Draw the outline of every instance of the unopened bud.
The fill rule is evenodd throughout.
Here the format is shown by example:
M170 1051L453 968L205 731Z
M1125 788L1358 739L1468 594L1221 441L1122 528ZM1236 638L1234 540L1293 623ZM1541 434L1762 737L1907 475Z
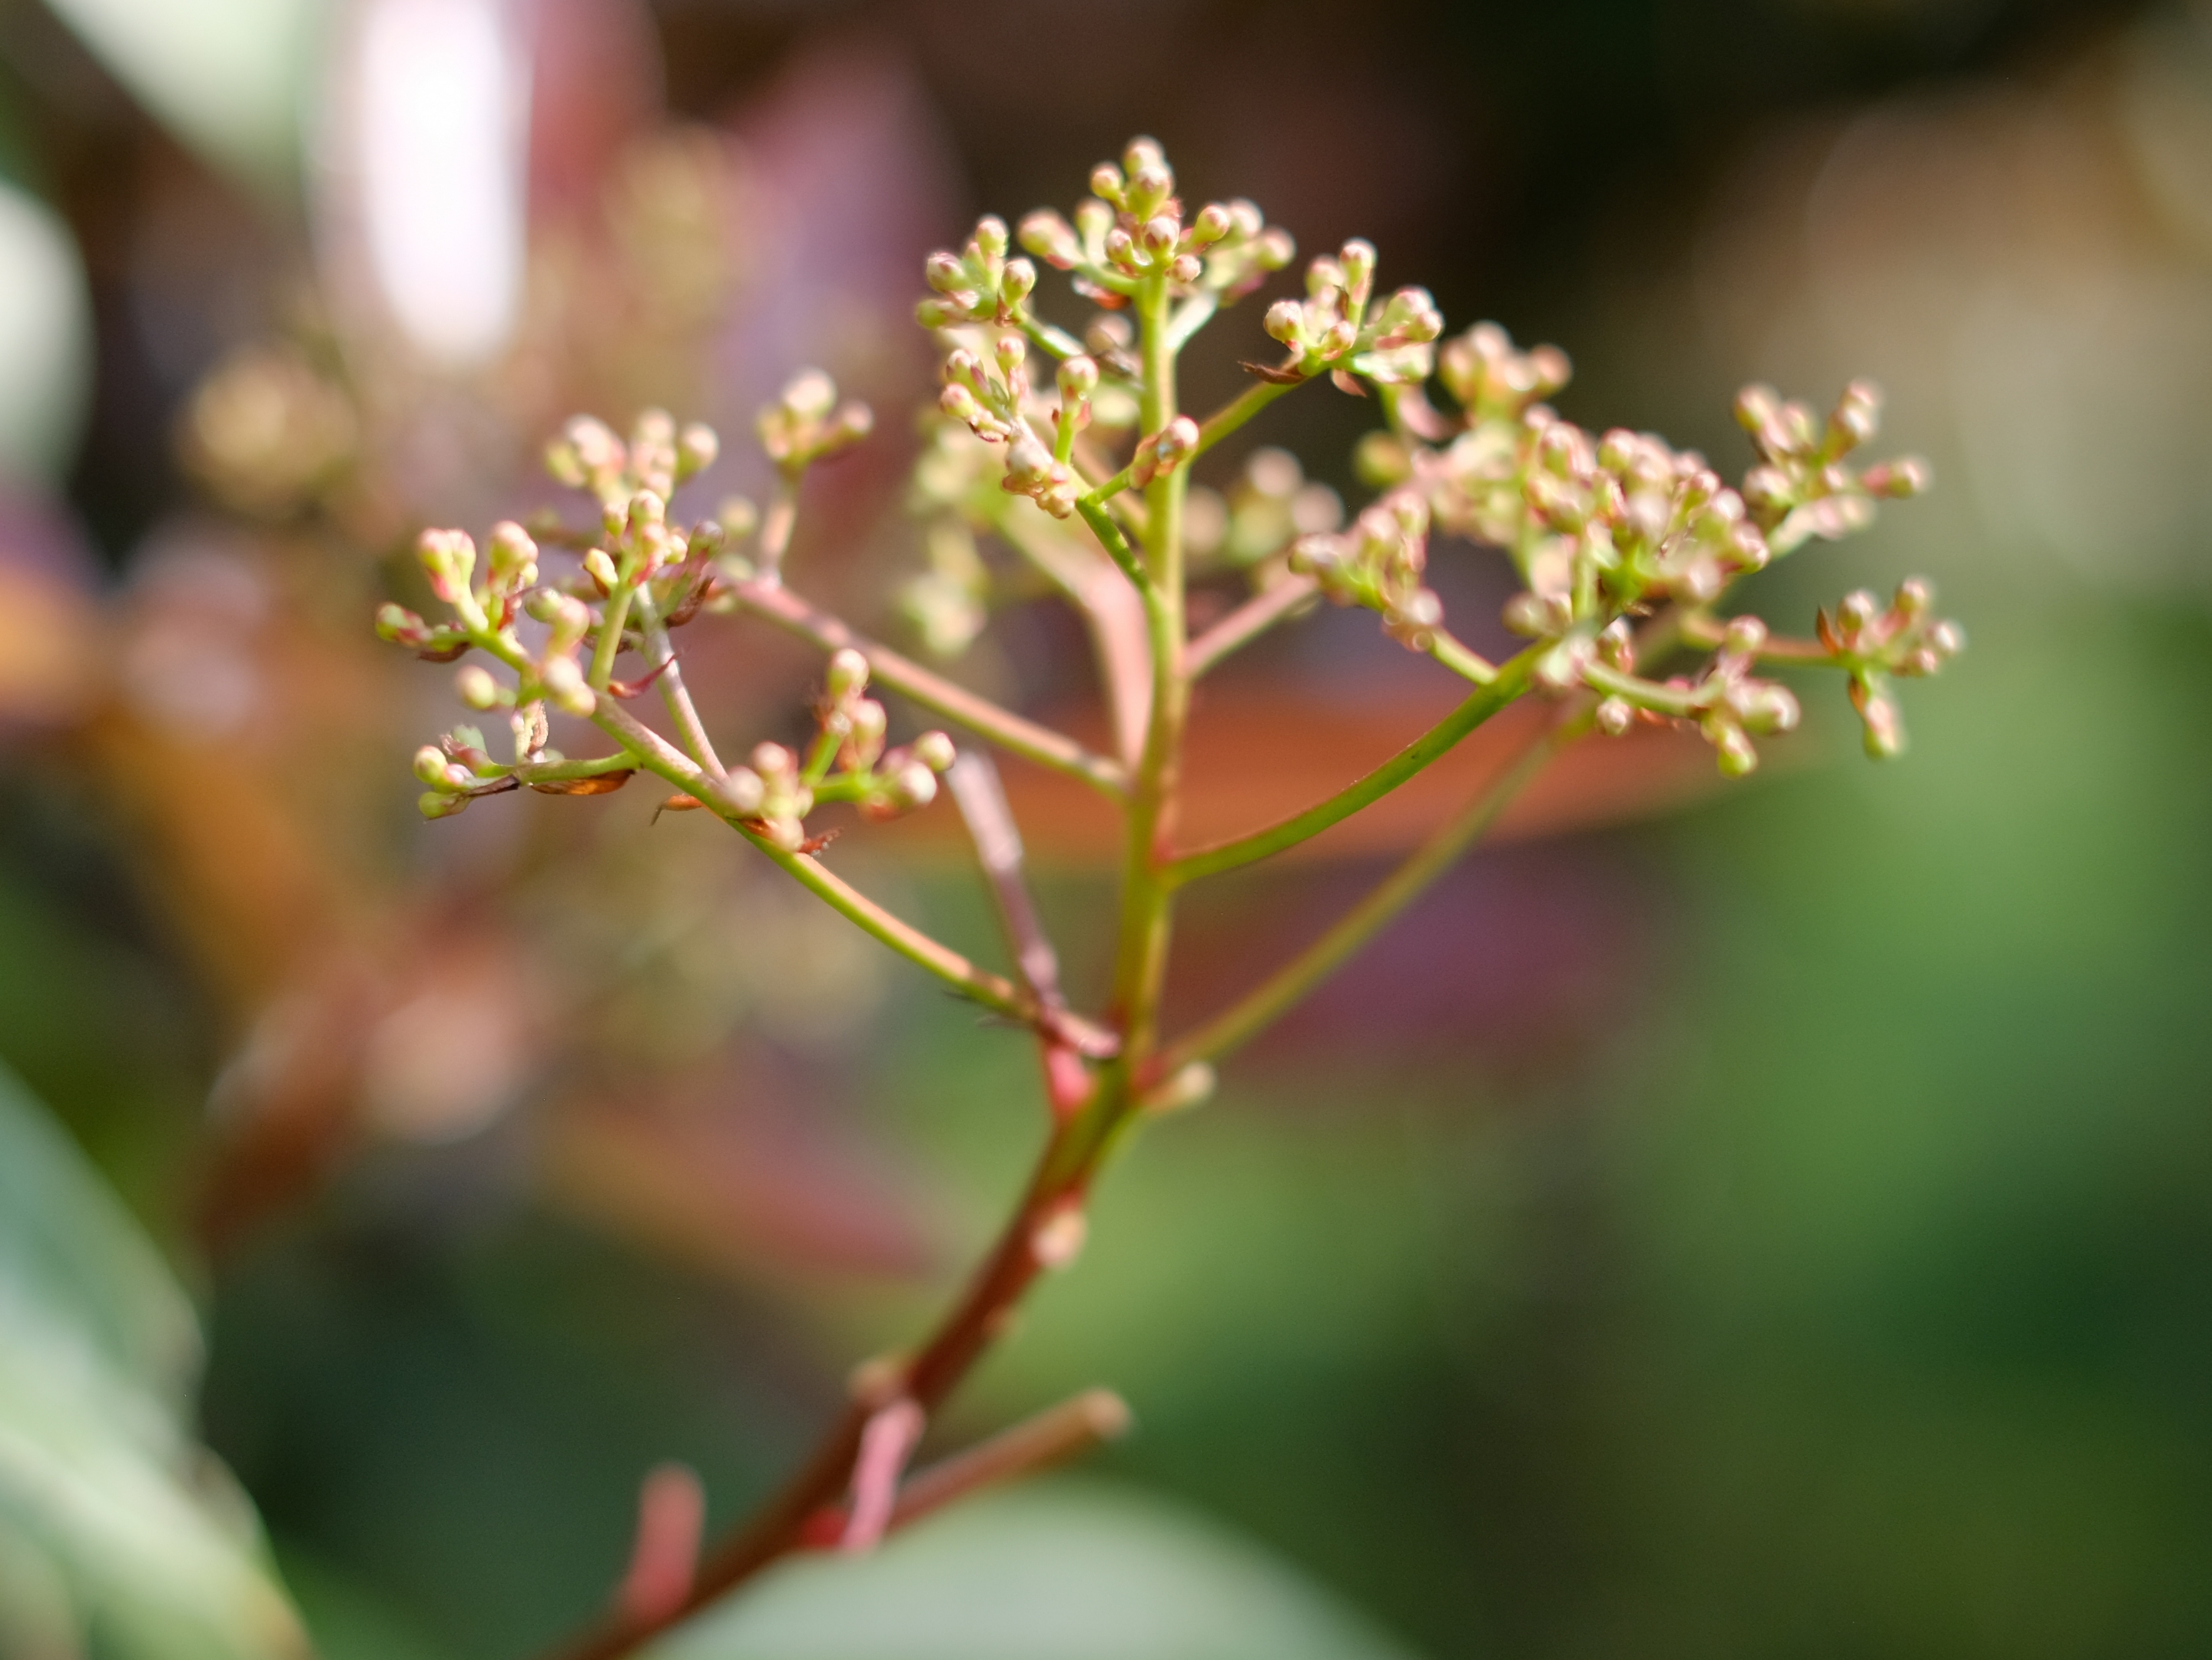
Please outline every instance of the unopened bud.
M1025 249L1062 271L1073 266L1081 258L1081 246L1073 228L1059 214L1043 209L1027 215L1020 225L1020 241Z
M1088 399L1096 390L1099 379L1098 366L1094 359L1087 356L1078 356L1066 360L1059 366L1055 377L1057 387L1064 399L1074 402Z
M1759 763L1758 751L1741 727L1727 723L1714 736L1717 763L1722 774L1731 778L1744 776L1755 770Z
M1918 457L1907 457L1869 466L1860 476L1860 485L1871 495L1898 499L1907 498L1924 493L1931 485L1932 471L1927 462Z
M619 582L619 573L611 557L604 549L593 548L586 552L582 560L583 569L602 593L611 593Z
M1344 286L1348 298L1354 307L1364 305L1370 295L1377 254L1372 244L1362 239L1354 239L1343 245L1340 256Z
M712 465L719 455L719 436L713 429L702 423L694 423L684 426L678 440L678 477L687 478Z
M433 789L443 790L449 787L448 772L449 762L442 750L436 746L426 745L417 750L412 760L412 770L418 780Z
M952 739L943 731L933 730L921 735L911 746L911 751L915 760L933 773L941 774L948 770L957 759L957 751Z
M375 630L379 636L389 642L416 647L429 640L431 630L424 619L410 610L394 603L387 602L379 606L375 617Z
M585 682L582 671L574 659L565 656L554 656L541 665L538 673L549 702L564 713L580 717L588 717L596 708L596 699L591 688Z
M458 605L467 593L477 556L473 539L459 530L427 530L417 538L416 555L434 593L449 605Z
M1630 729L1634 719L1634 708L1626 700L1618 696L1607 696L1597 705L1594 717L1598 728L1609 736L1620 737Z
M501 702L501 689L494 677L480 665L470 664L461 667L456 673L456 690L461 701L474 710L485 711L499 707Z
M778 400L785 410L803 419L818 420L829 415L836 402L836 385L826 373L816 368L805 368L798 373L784 386Z
M858 651L848 648L839 649L830 658L826 675L827 689L831 698L841 701L866 689L869 678L869 666L865 656Z
M1194 455L1199 447L1200 434L1196 422L1186 416L1178 416L1170 421L1157 438L1156 451L1159 471L1164 472L1171 470Z

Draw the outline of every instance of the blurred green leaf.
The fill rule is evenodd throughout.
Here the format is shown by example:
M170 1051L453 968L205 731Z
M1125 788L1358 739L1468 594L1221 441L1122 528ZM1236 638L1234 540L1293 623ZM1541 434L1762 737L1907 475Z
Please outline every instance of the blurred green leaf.
M191 1439L181 1420L199 1363L200 1341L191 1307L150 1243L51 1118L8 1074L0 1072L0 1653L55 1658L90 1651L118 1660L257 1660L307 1651L298 1621L270 1568L251 1508L221 1466Z
M1408 1651L1286 1565L1235 1535L1160 1499L1090 1481L1060 1481L981 1499L920 1525L866 1559L814 1558L788 1565L737 1600L653 1649L657 1660L1407 1660Z

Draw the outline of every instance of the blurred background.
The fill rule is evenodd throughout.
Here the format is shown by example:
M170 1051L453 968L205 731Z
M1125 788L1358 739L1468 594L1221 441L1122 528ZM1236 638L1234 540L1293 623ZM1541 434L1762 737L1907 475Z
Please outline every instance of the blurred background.
M861 1568L790 1572L669 1651L728 1657L2163 1657L2212 1650L2212 1040L2203 942L2212 936L2212 8L2022 0L1561 0L1547 5L1147 0L1126 10L927 0L0 0L0 1653L27 1656L292 1654L410 1660L526 1655L601 1608L624 1566L641 1475L669 1458L701 1472L714 1528L741 1517L832 1411L855 1359L915 1333L1000 1216L1042 1131L1032 1061L690 814L653 821L651 797L508 798L425 825L406 757L454 716L450 678L369 638L415 531L544 506L537 446L563 416L664 404L725 434L692 511L763 484L751 412L804 363L877 406L878 438L810 483L793 581L902 643L973 629L976 549L904 511L928 345L908 320L923 257L989 211L1073 205L1091 164L1152 131L1197 198L1249 195L1313 253L1362 234L1459 329L1486 317L1574 356L1568 417L1661 430L1741 471L1729 398L1753 378L1824 404L1855 374L1890 394L1883 448L1929 455L1938 492L1755 581L1745 599L1793 632L1845 589L1929 575L1973 645L1945 678L1906 688L1913 752L1871 766L1835 685L1752 781L1576 771L1280 1032L1232 1062L1214 1103L1151 1129L1101 1192L1090 1246L939 1428L948 1446L1090 1383L1122 1390L1140 1428L1083 1472L951 1517ZM1225 669L1199 714L1204 812L1237 824L1271 816L1255 755L1348 777L1450 698L1361 617L1326 614ZM1194 1019L1327 924L1449 799L1194 900L1173 1006ZM838 846L841 870L979 954L999 949L949 805ZM688 647L716 731L787 737L817 663L750 624L709 622ZM1088 721L1080 630L1019 596L1000 605L957 672L1056 720ZM1048 915L1080 988L1109 884L1095 824L1009 763ZM1358 403L1313 390L1266 429L1355 507ZM1192 403L1231 393L1261 337L1247 307L1199 348ZM1437 584L1479 637L1503 591L1491 555L1441 549Z

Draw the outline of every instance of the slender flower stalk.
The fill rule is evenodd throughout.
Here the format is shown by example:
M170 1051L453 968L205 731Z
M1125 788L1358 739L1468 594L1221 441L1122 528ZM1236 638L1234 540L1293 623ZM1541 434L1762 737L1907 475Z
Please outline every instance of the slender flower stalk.
M765 515L734 502L720 521L672 522L667 504L719 452L713 433L647 410L626 439L588 417L569 422L547 454L553 476L594 501L597 523L497 526L483 557L460 531L426 532L417 551L441 619L384 606L380 635L457 671L460 700L511 730L512 759L495 760L480 728L461 724L415 755L423 814L444 818L497 793L606 794L647 773L674 789L664 808L704 808L829 907L950 988L1032 1035L1044 1072L1043 1145L1006 1225L953 1304L917 1346L861 1368L850 1402L793 1476L682 1584L612 1600L603 1620L561 1651L571 1660L621 1657L794 1550L856 1548L964 1493L1066 1457L1119 1430L1127 1408L1095 1393L910 1477L905 1466L944 1402L1001 1334L1033 1283L1081 1250L1090 1188L1141 1116L1204 1100L1217 1063L1285 1014L1421 897L1563 747L1652 723L1698 731L1731 776L1758 765L1758 741L1795 727L1796 694L1758 672L1766 663L1840 671L1875 756L1903 747L1894 682L1936 672L1964 644L1921 582L1847 596L1800 639L1717 607L1743 578L1802 546L1864 529L1877 503L1925 487L1921 463L1855 459L1877 427L1875 393L1855 382L1826 417L1753 386L1735 409L1756 458L1738 486L1650 435L1583 432L1546 404L1570 372L1556 348L1522 350L1488 322L1451 338L1425 289L1378 290L1376 249L1357 239L1307 265L1301 297L1275 298L1261 319L1280 361L1243 363L1254 384L1203 422L1180 411L1180 356L1292 259L1291 240L1244 200L1188 207L1158 144L1142 138L1097 169L1075 215L981 219L964 246L930 256L918 319L939 347L941 388L912 490L931 564L902 593L928 650L953 657L988 624L994 585L975 542L993 538L1086 613L1121 758L1102 756L817 609L786 585L805 477L867 437L873 418L815 370L797 375L757 422L778 484ZM1176 849L1193 682L1316 600L1375 611L1386 635L1474 686L1437 724L1361 777L1280 822L1208 848ZM1553 707L1509 767L1316 941L1180 1040L1162 1043L1167 970L1181 891L1305 842L1414 778L1498 712L1532 696ZM1095 1015L1071 1009L1023 873L1019 834L987 757L931 731L891 746L884 687L999 748L1091 786L1121 813L1122 835L1109 991ZM1015 973L994 973L896 916L829 869L810 817L834 801L874 822L928 807L947 775L1005 927ZM678 636L700 618L732 612L773 623L827 654L813 737L797 751L768 741L726 763L684 678ZM1358 453L1378 494L1352 519L1282 451L1253 450L1227 496L1194 496L1191 470L1293 389L1317 381L1368 398L1383 422ZM1494 665L1450 630L1425 569L1438 532L1498 551L1522 581L1502 620L1530 643ZM1069 275L1089 320L1050 322L1036 311L1037 261ZM617 749L572 760L548 748L550 712L588 720ZM1247 592L1195 639L1186 623L1199 584ZM623 707L657 684L673 742ZM548 549L574 568L540 572Z

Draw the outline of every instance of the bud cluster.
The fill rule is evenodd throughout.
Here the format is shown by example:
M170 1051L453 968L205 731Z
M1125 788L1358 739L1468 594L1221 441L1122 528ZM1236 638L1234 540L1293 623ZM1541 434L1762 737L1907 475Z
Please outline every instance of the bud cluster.
M867 405L856 400L839 401L834 380L819 369L805 369L792 378L775 402L763 407L757 418L757 433L764 452L787 477L795 477L811 465L841 453L867 436L872 428L872 415Z
M988 215L979 221L973 236L960 254L939 250L927 260L924 273L933 295L917 304L916 319L925 328L936 329L963 324L986 323L1006 328L1020 328L1026 316L1026 301L1038 277L1035 265L1023 258L1008 258L1009 236L1004 221Z
M573 531L550 516L537 538L513 522L498 525L481 560L474 540L460 530L428 530L417 540L416 555L430 591L453 611L453 621L434 625L398 604L380 607L376 625L381 636L441 661L478 649L514 675L510 683L477 662L457 670L456 692L473 710L509 710L515 746L512 763L494 762L477 728L461 726L415 757L425 817L450 817L480 796L527 787L554 794L598 794L620 787L636 769L627 755L572 763L547 747L549 709L585 718L599 712L601 697L635 698L674 664L664 631L689 622L725 585L715 564L731 538L713 519L686 530L668 520L668 492L711 463L718 447L712 429L646 410L627 443L592 417L572 419L548 450L547 466L557 481L590 492L601 508L596 532ZM794 849L805 843L803 820L817 799L849 799L869 818L884 818L928 803L954 752L944 733L928 733L909 747L885 752L885 710L866 696L867 663L849 650L833 659L817 739L805 765L775 744L759 746L753 768L712 769L716 804L750 820L776 845ZM839 406L829 378L811 370L797 377L761 419L764 444L787 473L856 441L869 423L860 405ZM540 539L581 550L573 573L561 581L540 581ZM659 659L635 682L614 680L610 670L624 647ZM756 529L751 505L736 498L724 508L746 536Z
M1756 618L1721 624L1705 612L1734 582L1814 536L1836 538L1870 523L1875 497L1915 495L1928 482L1925 465L1910 459L1853 471L1844 459L1875 431L1879 395L1863 381L1848 386L1826 422L1758 386L1746 391L1736 410L1759 454L1741 489L1728 486L1697 453L1674 450L1657 436L1616 429L1595 438L1540 401L1565 386L1571 365L1555 347L1517 350L1504 330L1486 322L1445 344L1438 353L1437 377L1459 408L1455 417L1439 412L1416 388L1401 389L1386 402L1393 428L1363 442L1358 459L1364 476L1388 491L1378 508L1410 491L1426 502L1437 527L1506 550L1526 584L1504 611L1509 628L1551 645L1535 666L1536 684L1556 695L1587 684L1601 692L1597 724L1616 733L1640 719L1692 721L1718 750L1723 770L1739 775L1757 763L1751 737L1794 727L1797 707L1785 690L1751 677L1749 666L1763 654L1845 668L1875 754L1893 753L1901 740L1886 675L1931 672L1958 648L1957 630L1926 620L1924 587L1908 583L1896 608L1877 622L1873 599L1861 594L1822 624L1821 641L1771 648ZM1626 659L1609 665L1607 641L1626 653L1627 619L1669 607L1698 623L1684 633L1719 648L1700 676L1661 683L1635 679Z
M1932 587L1923 580L1911 579L1900 585L1886 611L1872 593L1855 590L1840 602L1832 616L1823 611L1817 619L1817 634L1836 664L1849 672L1850 698L1864 725L1867 752L1878 759L1899 754L1906 744L1901 718L1887 682L1891 676L1922 677L1935 673L1965 647L1964 633L1955 622L1934 617Z
M1314 577L1328 599L1340 605L1358 605L1381 613L1385 632L1413 650L1426 651L1433 645L1443 618L1442 600L1423 583L1431 512L1419 491L1401 489L1369 506L1343 533L1304 535L1293 545L1289 561L1293 570Z
M1306 300L1279 300L1269 307L1265 319L1266 332L1289 349L1291 356L1278 372L1307 378L1325 369L1348 370L1384 386L1419 384L1434 369L1434 342L1443 334L1443 319L1426 289L1412 286L1396 290L1370 315L1376 254L1372 244L1357 239L1345 243L1337 258L1318 257L1308 267Z
M1019 229L1023 247L1057 269L1075 272L1078 292L1108 307L1121 307L1146 279L1163 278L1177 292L1204 292L1224 301L1239 298L1291 261L1296 249L1286 232L1267 226L1259 208L1247 200L1207 204L1186 223L1172 169L1156 141L1138 137L1127 147L1120 165L1103 161L1091 172L1091 196L1078 207L1073 222L1047 209L1026 215Z
M885 751L887 718L883 704L865 696L870 674L866 660L857 651L842 648L830 659L824 696L817 706L817 735L803 762L791 750L773 742L758 745L750 758L763 786L755 825L768 840L787 851L799 851L809 844L804 820L820 801L848 800L870 821L885 821L926 805L936 798L938 775L950 768L956 756L951 739L940 731L926 732L909 746Z
M1075 356L1060 365L1058 379L1062 404L1049 416L1059 441L1048 447L1030 419L1035 401L1027 366L1027 347L1020 334L1007 333L999 337L987 358L963 346L950 352L942 367L941 410L987 442L1006 445L1002 488L1009 493L1029 496L1057 519L1069 517L1085 486L1067 458L1076 429L1084 423L1089 397L1097 386L1097 367L1089 357Z
M719 440L712 429L696 422L679 427L665 411L649 409L640 415L627 446L605 423L586 415L572 418L546 449L546 467L552 478L568 488L589 490L607 513L626 512L629 498L639 489L651 489L665 500L676 487L713 464L719 453Z
M1634 673L1634 645L1627 621L1619 618L1594 637L1577 630L1548 653L1538 670L1539 681L1557 690L1583 682L1604 692L1593 714L1599 730L1618 737L1638 721L1691 724L1714 746L1721 772L1734 778L1750 773L1759 763L1753 737L1795 730L1801 718L1800 705L1788 688L1753 674L1768 635L1764 623L1747 615L1729 621L1720 646L1697 678L1674 676L1662 683L1641 678Z
M1761 459L1743 480L1743 493L1776 554L1790 552L1813 536L1833 541L1871 524L1877 497L1907 498L1925 491L1930 480L1926 463L1910 456L1855 471L1844 464L1850 453L1875 435L1879 428L1880 392L1863 380L1848 385L1825 423L1804 403L1782 400L1769 386L1752 386L1741 392L1735 412Z

